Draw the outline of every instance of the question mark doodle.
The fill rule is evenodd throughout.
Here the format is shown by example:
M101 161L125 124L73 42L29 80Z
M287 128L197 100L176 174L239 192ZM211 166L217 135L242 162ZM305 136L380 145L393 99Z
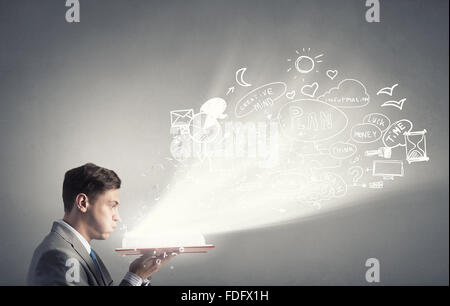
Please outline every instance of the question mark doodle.
M352 166L354 167L350 167L348 171L349 174L352 178L353 186L356 186L358 181L361 179L364 173L364 171L362 167L358 166ZM362 185L363 187L365 186L363 185Z

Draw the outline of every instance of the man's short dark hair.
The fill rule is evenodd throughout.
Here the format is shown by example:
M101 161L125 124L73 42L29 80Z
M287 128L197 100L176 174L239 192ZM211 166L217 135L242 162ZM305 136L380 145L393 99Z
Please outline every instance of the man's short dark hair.
M120 189L121 181L117 174L113 171L96 165L92 163L88 163L82 166L66 171L63 184L63 192L64 212L70 212L73 206L76 196L80 193L86 194L92 204L98 196L108 190L115 189Z

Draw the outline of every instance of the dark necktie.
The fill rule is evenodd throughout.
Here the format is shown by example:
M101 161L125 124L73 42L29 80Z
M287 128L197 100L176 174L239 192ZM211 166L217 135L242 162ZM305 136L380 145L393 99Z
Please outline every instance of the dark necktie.
M98 271L101 276L103 283L106 284L104 280L103 275L99 266L98 262L97 262L95 254L93 250L91 248L90 256L95 264Z

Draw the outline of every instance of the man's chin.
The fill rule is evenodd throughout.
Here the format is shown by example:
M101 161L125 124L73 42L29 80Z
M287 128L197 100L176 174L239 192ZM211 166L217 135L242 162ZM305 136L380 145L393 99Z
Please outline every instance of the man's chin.
M104 240L108 239L111 234L112 233L107 232L109 233L105 233L101 234L99 238L97 239L100 240Z

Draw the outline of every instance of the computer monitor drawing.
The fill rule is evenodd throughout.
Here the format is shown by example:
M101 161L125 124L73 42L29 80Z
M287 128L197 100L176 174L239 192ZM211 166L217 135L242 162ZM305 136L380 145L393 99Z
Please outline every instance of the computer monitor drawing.
M393 180L395 176L396 177L400 177L404 176L404 172L403 161L399 160L388 160L390 161L382 160L374 160L373 162L372 175L375 176L380 176L384 178L382 179L389 180Z

